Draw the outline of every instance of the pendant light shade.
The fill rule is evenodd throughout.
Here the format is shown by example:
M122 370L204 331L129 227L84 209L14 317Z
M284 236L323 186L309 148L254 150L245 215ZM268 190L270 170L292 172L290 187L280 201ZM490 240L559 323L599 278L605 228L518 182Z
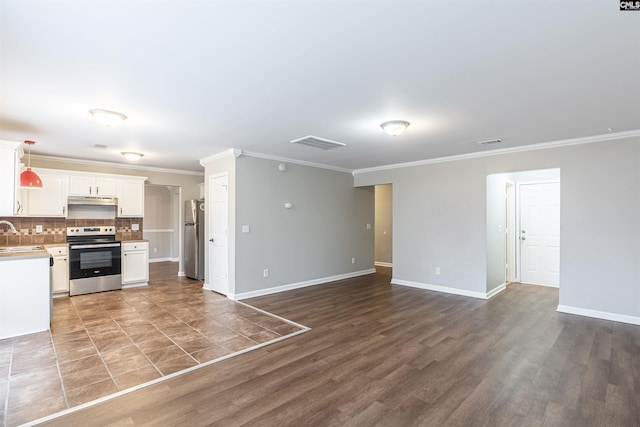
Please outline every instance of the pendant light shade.
M41 188L43 187L41 179L30 167L30 154L31 146L36 142L27 140L23 142L29 146L28 161L28 165L27 169L20 174L20 187L29 188Z
M40 178L32 169L28 167L27 169L20 174L20 187L37 188L42 188L42 182Z

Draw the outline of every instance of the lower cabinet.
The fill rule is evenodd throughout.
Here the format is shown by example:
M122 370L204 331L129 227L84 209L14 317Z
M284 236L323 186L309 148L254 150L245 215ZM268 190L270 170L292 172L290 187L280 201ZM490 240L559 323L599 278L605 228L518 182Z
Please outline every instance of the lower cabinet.
M66 245L62 246L53 246L47 245L46 249L53 258L53 265L51 268L51 288L53 294L69 294L69 271L68 252L68 248Z
M149 246L148 242L122 242L122 282L124 287L141 286L148 284L149 276Z

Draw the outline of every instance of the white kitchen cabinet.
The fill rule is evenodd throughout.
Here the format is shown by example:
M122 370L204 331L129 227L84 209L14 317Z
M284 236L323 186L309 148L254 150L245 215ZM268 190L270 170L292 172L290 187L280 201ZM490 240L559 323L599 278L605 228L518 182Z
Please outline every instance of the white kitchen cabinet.
M119 180L118 185L118 200L117 217L144 217L144 183L146 179L142 177L138 178L128 178L130 177Z
M108 177L92 176L83 174L71 174L69 177L69 195L74 196L114 197L117 197L118 181L117 179Z
M148 242L122 242L122 282L124 287L143 286L148 284L149 274L149 246Z
M68 250L67 244L58 246L47 245L46 249L53 258L53 265L51 268L51 285L53 294L61 294L63 293L68 294L69 290L69 273Z
M21 205L19 184L20 164L20 159L23 154L22 142L4 141L0 141L0 216L16 216L21 214Z
M38 169L33 169L40 177L43 184L43 189L21 189L23 209L22 215L34 217L67 217L68 176L65 171Z

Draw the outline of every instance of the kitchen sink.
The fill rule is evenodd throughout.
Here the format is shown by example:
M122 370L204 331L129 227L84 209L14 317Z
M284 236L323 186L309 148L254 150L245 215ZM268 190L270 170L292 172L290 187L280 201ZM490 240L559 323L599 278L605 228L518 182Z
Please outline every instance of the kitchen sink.
M26 246L4 247L0 247L0 253L11 253L30 252L42 250L45 248L41 245L37 245L35 246Z

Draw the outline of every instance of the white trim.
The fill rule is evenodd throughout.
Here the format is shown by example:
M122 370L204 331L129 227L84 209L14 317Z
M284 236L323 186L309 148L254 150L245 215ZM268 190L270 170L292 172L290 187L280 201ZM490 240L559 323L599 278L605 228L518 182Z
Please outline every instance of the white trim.
M486 293L486 299L490 299L506 289L506 283L504 283Z
M376 260L374 264L377 266L388 267L393 267L393 265L392 263L377 261Z
M143 233L147 232L158 233L163 233L170 232L168 233L173 233L176 231L173 229L143 229Z
M425 165L455 161L505 154L568 146L621 139L632 137L640 136L640 129L628 131L612 133L547 142L532 144L509 148L491 150L437 158L414 161L380 166L368 168L357 169L352 172L354 176L358 174L388 170Z
M177 276L180 277L185 277L185 275L184 271L178 271Z
M179 260L176 258L169 257L165 257L163 258L151 258L147 261L150 263L165 262L171 262Z
M42 155L31 154L31 159L36 159L53 161L71 163L89 165L107 166L124 169L146 170L151 171L169 173L198 176L203 176L205 172L199 172L182 170L165 168L117 163L80 159ZM72 171L75 172L84 172L82 171Z
M213 291L211 287L208 283L204 282L203 285L203 289L210 291ZM183 274L184 276L184 273Z
M139 283L128 284L122 285L122 289L126 289L139 287L148 286L148 282L137 282Z
M557 312L577 315L600 319L636 325L640 325L640 317L600 311L564 305L557 305Z
M376 273L375 268L364 270L349 273L326 277L295 283L269 288L259 290L236 294L232 297L227 295L228 298L236 300L240 300L250 298L277 293L301 288L323 284L339 280L361 276Z
M233 156L237 158L242 154L242 150L230 148L215 154L209 156L204 158L199 161L203 167L207 164L213 161L222 159L228 157Z
M457 288L434 285L423 283L404 280L400 279L392 278L391 284L406 286L427 290L451 294L464 296L476 298L481 299L487 299L487 294L480 292L466 290Z
M290 163L295 164L323 169L353 174L351 173L355 172L351 169L344 168L323 164L287 158L276 156L261 153L246 151L242 151L241 155L251 157Z

